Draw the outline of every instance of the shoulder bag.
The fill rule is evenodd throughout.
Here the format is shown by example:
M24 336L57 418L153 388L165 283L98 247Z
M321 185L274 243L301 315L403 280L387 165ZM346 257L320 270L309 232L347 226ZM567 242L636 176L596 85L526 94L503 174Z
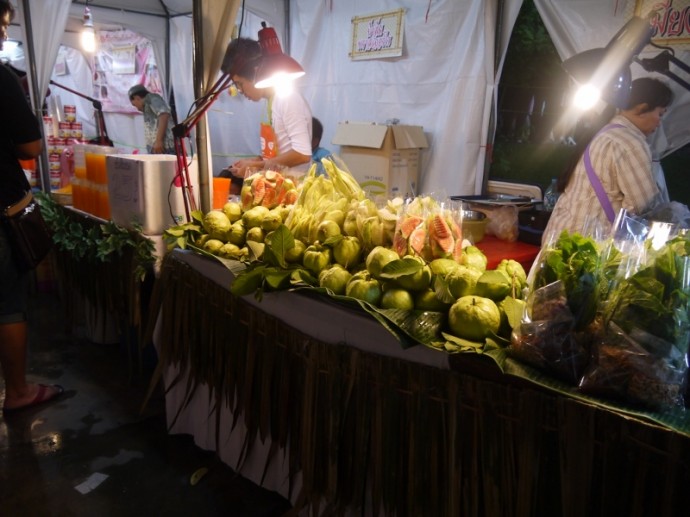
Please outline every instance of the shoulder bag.
M614 210L601 182L595 172L592 165L589 151L590 147L590 143L586 147L583 158L586 171L590 182L610 223L613 223L615 216ZM595 137L604 132L614 128L619 128L626 127L621 124L609 124L600 130Z
M53 245L52 235L41 213L40 207L29 190L20 201L4 209L0 218L12 247L13 257L18 268L22 271L27 271L33 269L46 257Z

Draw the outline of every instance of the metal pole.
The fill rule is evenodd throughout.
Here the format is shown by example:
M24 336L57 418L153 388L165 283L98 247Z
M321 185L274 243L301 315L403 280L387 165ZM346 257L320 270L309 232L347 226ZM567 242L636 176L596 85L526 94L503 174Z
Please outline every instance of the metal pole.
M201 209L204 213L209 211L211 206L210 199L208 176L209 164L209 146L207 130L207 119L204 113L196 127L197 159L198 170L200 203ZM203 19L202 4L201 0L194 0L193 5L193 65L195 82L194 87L194 94L196 99L200 98L206 89L204 73L203 36Z
M497 109L498 84L494 81L498 70L501 53L503 20L505 4L505 0L498 0L497 5L496 20L494 40L494 75L493 80L495 85L491 107L489 124L488 122L486 148L482 182L481 194L486 194L488 189L488 184L490 171L494 148L496 126L498 114Z
M22 0L22 4L24 17L24 24L27 41L27 59L29 71L28 75L30 80L30 94L34 111L37 117L42 133L43 129L42 118L43 114L40 100L41 96L38 86L36 66L35 51L31 19L30 3L29 0ZM41 187L44 192L50 192L50 176L49 165L45 135L43 141L44 141L42 152L39 158L39 164L41 176Z

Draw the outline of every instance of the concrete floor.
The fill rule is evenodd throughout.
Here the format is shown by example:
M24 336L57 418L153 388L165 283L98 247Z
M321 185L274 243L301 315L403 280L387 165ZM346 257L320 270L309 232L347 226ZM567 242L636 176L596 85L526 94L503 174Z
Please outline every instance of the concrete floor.
M30 318L30 379L38 382L62 384L67 392L58 401L6 417L0 416L0 515L4 517L25 516L247 516L280 516L290 509L288 502L275 493L266 491L237 475L214 455L195 446L188 435L167 435L163 398L159 391L142 414L139 409L146 393L153 358L143 372L130 375L130 362L124 345L95 344L78 335L74 327L66 330L64 311L55 292L36 292L32 298ZM189 482L193 473L204 466L209 472L194 486ZM3 382L0 402L5 399Z

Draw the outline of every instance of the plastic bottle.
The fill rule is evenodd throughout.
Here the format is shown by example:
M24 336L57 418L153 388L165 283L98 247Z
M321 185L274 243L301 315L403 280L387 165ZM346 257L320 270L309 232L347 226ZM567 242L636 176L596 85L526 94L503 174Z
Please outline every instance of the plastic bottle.
M543 204L545 211L552 211L554 208L558 199L559 195L557 188L557 179L553 177L549 186L546 190L544 195Z

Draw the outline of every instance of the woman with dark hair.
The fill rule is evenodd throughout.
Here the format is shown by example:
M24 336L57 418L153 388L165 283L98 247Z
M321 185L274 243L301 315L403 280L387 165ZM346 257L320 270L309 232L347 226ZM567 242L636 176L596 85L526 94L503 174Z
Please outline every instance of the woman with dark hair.
M564 231L586 233L607 232L621 207L634 214L642 214L662 201L660 190L653 175L651 152L646 138L660 126L662 117L673 98L670 88L661 81L651 78L641 78L633 81L628 104L591 138L575 164L560 180L562 193L552 213L544 235L544 245L555 239Z

